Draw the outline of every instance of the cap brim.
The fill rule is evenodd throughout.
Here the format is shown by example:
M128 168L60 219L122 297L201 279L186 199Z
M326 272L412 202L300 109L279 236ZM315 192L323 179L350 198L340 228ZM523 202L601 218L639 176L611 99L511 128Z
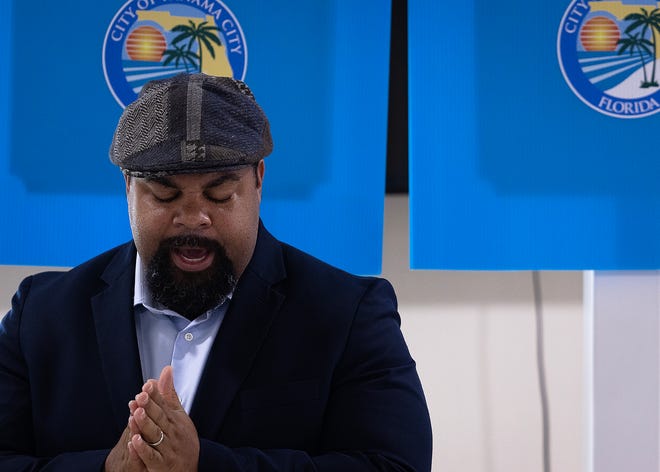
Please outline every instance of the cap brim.
M133 170L125 168L121 168L122 174L137 178L160 177L172 175L191 174L219 173L228 172L258 165L258 163L247 163L225 166L220 166L197 168L183 168L164 170Z

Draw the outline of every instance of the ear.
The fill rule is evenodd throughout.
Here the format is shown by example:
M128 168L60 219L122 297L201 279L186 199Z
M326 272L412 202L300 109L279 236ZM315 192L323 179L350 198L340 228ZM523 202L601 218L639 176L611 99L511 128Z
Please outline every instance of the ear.
M125 188L126 194L127 196L130 190L130 179L131 179L130 175L126 174L123 174L125 181Z
M255 172L255 176L256 182L255 182L257 190L258 190L259 196L261 199L261 193L263 184L263 180L265 172L265 164L264 159L260 160L256 168Z

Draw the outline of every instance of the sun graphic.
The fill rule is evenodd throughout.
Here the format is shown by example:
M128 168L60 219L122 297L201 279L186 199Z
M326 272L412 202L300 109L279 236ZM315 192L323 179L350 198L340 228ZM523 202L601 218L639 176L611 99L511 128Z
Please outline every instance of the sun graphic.
M620 37L620 31L618 25L612 20L604 16L595 16L587 21L582 28L580 34L580 39L583 46L586 51L603 52L612 51L616 51L617 42Z
M162 58L163 53L167 45L166 41L162 33L152 26L140 26L130 33L126 40L126 51L131 60L140 61L159 62Z

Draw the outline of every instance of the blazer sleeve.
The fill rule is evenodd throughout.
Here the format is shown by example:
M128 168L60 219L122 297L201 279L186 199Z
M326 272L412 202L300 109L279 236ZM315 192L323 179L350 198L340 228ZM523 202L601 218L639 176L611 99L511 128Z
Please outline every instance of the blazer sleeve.
M303 451L285 450L231 449L211 441L201 440L199 471L223 470L229 472L292 471L346 472L391 471L430 471L432 442L429 414L416 368L401 333L394 292L390 284L383 279L374 279L357 306L344 352L336 370L325 419L319 454L313 456Z
M35 442L32 424L40 418L33 418L28 368L21 347L21 322L24 302L30 289L32 279L31 276L22 282L12 300L12 306L0 324L0 471L67 471L78 470L101 471L109 450L100 450L65 453L54 457L38 457L34 456ZM66 422L62 421L61 427L66 429Z

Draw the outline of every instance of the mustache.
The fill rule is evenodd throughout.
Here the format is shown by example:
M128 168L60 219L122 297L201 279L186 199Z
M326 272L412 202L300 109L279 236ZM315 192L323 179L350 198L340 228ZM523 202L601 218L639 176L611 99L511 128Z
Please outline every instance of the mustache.
M216 241L202 236L191 234L185 234L167 238L160 242L160 247L163 249L170 249L184 247L203 248L213 250L217 250L221 248L220 244Z

